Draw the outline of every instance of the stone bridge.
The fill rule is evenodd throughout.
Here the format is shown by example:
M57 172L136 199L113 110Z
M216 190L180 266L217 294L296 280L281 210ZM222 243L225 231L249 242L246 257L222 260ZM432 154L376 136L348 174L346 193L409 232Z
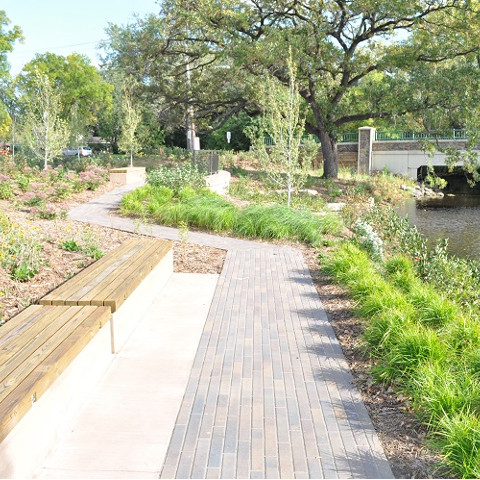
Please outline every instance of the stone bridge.
M360 173L371 173L375 171L380 171L386 168L390 172L403 175L416 180L421 168L430 164L436 167L445 165L445 155L438 152L432 157L422 150L422 144L420 140L376 140L375 129L370 127L361 127L358 133L358 141L347 142L338 144L338 151L339 165L354 168ZM454 145L464 149L467 140L463 139L441 140L437 141L443 146ZM322 160L320 151L320 161Z

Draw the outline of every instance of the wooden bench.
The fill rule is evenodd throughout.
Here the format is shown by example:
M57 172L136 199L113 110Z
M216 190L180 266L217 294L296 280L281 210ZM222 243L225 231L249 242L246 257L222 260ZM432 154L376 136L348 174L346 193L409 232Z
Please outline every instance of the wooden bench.
M172 242L155 239L141 238L126 242L64 283L41 299L40 305L30 306L0 328L0 477L29 477L38 465L38 459L46 454L48 441L54 441L66 418L80 408L83 398L108 367L116 350L114 345L113 324L120 323L121 338L125 341L173 272ZM111 328L103 328L107 322Z
M40 305L87 305L110 306L113 314L117 310L148 274L172 248L172 242L163 240L145 238L127 241L115 250L85 269L45 296L40 301Z
M45 296L40 301L40 305L54 305L61 306L83 305L106 306L110 307L113 314L111 321L111 329L112 335L111 342L113 354L126 340L136 324L134 319L139 319L151 300L147 294L147 301L142 298L142 292L158 290L166 279L161 276L153 275L157 279L150 283L145 280L154 269L161 269L167 276L171 275L173 268L172 242L164 240L143 237L125 242L119 247L85 269ZM124 307L121 314L117 312L128 298L128 307ZM138 286L143 282L146 287L142 290L138 290ZM168 263L167 269L162 267L162 263Z

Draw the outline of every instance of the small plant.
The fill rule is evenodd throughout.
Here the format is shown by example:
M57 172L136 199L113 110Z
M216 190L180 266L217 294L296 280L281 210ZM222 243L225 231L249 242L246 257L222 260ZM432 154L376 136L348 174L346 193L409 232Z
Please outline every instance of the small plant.
M39 205L35 210L31 209L31 213L39 218L47 220L65 219L67 216L67 210L64 206L57 207L53 205Z
M29 190L31 179L31 177L27 175L22 174L18 174L20 175L17 175L16 180L17 185L21 191L25 193Z
M186 257L188 252L187 251L188 239L189 229L188 222L182 221L180 221L177 226L178 227L181 244L181 254L182 262Z
M76 240L72 239L68 240L66 240L61 243L61 247L63 250L72 251L78 251L82 249L81 247Z
M327 191L327 195L333 200L334 200L344 193L343 192L336 184L333 179L329 178L324 180L323 181L323 185L326 189Z
M355 222L354 231L358 237L360 243L369 253L373 259L377 260L381 260L383 253L383 242L378 235L369 224L359 219Z
M102 258L105 254L105 252L100 249L96 246L92 245L86 245L82 250L85 255L91 257L91 258L96 260Z
M179 234L182 245L186 245L188 243L189 227L188 222L184 221L179 221L178 226Z
M41 246L36 237L35 230L28 232L4 217L1 224L0 239L1 265L8 271L12 279L23 282L30 280L35 275L39 272L40 267L43 263L41 256Z
M85 255L96 260L104 256L105 252L100 249L96 244L91 230L87 229L83 236L84 245L82 251Z
M0 174L0 199L6 200L12 198L14 194L14 183L10 177L5 175Z
M150 172L147 176L147 183L154 187L166 187L172 190L175 196L179 195L182 189L189 187L195 189L200 189L205 187L205 174L201 172L197 166L189 163L172 168L162 166Z
M31 207L36 206L44 205L47 200L47 194L42 190L38 190L38 189L33 191L29 191L24 194L22 199L24 204Z
M27 282L30 280L38 273L38 269L28 265L27 261L23 261L19 266L18 264L13 267L9 276L14 280L21 282Z
M69 197L73 192L73 184L67 181L63 180L62 181L58 181L54 183L53 184L53 197L56 199L64 199Z

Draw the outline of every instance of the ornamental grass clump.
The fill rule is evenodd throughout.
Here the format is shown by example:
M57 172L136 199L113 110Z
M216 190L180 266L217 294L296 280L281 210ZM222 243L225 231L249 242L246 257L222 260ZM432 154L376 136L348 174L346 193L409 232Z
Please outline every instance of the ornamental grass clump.
M233 204L214 194L207 190L202 190L198 195L194 196L190 195L179 202L178 209L179 218L190 225L194 225L199 228L211 230L215 232L231 232L236 230L236 224L238 216L238 210Z
M364 339L374 357L380 358L397 343L401 332L413 325L411 308L406 310L393 307L384 309L371 317L370 321L366 322L363 334Z
M445 416L438 422L437 433L431 440L432 446L436 447L443 455L447 464L451 466L452 472L462 478L480 478L480 418L478 414L465 409L458 412L454 415L449 416Z
M305 210L295 210L279 205L251 205L242 209L218 195L205 188L195 189L189 186L174 190L169 187L157 185L153 182L124 196L121 205L122 213L127 215L147 217L158 223L169 226L175 226L184 221L191 227L243 236L250 238L298 240L314 245L320 245L324 234L337 235L341 227L341 221L338 216L332 214L319 217Z
M436 428L445 416L453 416L462 411L469 411L478 415L480 411L480 385L477 379L466 369L450 363L430 361L423 364L417 368L417 374L409 379L407 389L412 400L412 404L420 417L432 429Z
M151 186L147 185L136 189L123 196L121 203L121 210L123 215L137 217L144 215L146 211L147 205L151 200L151 196L152 190Z
M318 246L322 243L323 237L326 234L337 235L341 226L341 221L336 215L327 215L319 217L306 210L295 210L283 205L251 205L239 210L234 228L234 233L250 238L259 238L267 240L271 239L276 240L284 239L302 241L314 246Z

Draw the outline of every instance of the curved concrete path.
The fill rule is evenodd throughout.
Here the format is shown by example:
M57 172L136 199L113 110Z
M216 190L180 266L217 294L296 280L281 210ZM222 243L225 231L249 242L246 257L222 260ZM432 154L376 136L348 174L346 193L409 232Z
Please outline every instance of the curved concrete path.
M165 458L161 461L160 478L394 478L359 392L352 386L352 377L337 339L324 311L301 252L295 249L198 233L189 232L189 242L228 250L226 260L216 288ZM178 239L177 229L151 225L143 226L130 219L116 217L114 213L123 194L138 185L129 185L116 190L70 211L70 219L170 239ZM185 302L190 294L185 291Z

